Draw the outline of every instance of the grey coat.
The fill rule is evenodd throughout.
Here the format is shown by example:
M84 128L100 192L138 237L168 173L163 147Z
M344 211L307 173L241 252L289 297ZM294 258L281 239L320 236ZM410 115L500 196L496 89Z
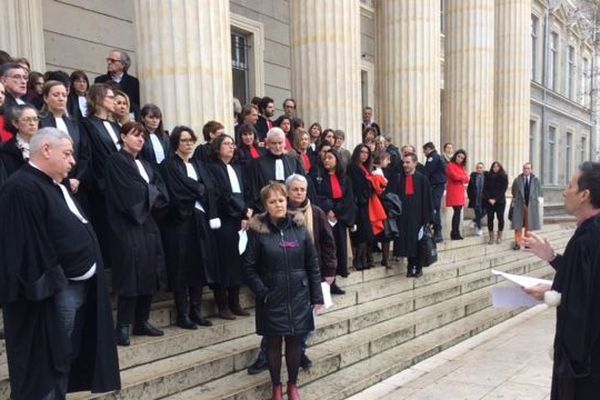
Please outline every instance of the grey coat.
M530 178L530 188L528 214L528 230L538 230L542 228L542 223L539 206L540 206L539 199L543 194L541 185L539 179L531 173ZM523 174L520 174L513 182L511 191L513 198L511 206L513 208L512 229L519 229L523 228L523 219L525 203L525 195L524 188L525 178Z

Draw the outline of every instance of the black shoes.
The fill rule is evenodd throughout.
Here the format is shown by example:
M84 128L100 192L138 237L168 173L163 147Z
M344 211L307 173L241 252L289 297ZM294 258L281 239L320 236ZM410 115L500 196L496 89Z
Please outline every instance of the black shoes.
M423 275L421 267L413 266L409 266L407 269L406 277L418 278L422 276Z
M177 321L176 323L178 327L183 328L181 329L195 330L198 328L196 324L186 315L182 315L184 316L178 316Z
M251 314L250 313L246 311L241 307L239 303L235 304L230 304L230 306L229 308L234 315L241 316L248 316Z
M267 359L259 356L256 360L247 370L248 374L251 375L255 375L260 373L268 369L268 364Z
M433 238L435 242L435 243L439 243L443 242L443 237L441 232L439 231L438 231L434 233L434 237Z
M163 336L164 332L161 330L153 326L149 321L145 321L142 325L138 325L134 326L133 330L133 334L139 336Z
M519 250L521 249L520 245L515 243L513 247L513 250Z
M342 289L334 282L330 287L330 290L331 294L340 295L347 293Z
M463 240L464 238L459 234L451 234L451 240Z
M303 353L301 357L300 363L300 367L304 370L307 370L311 368L313 364L311 360L309 359L305 353Z
M115 330L115 337L117 345L122 346L129 346L130 344L129 333L129 325L125 325L117 324L117 326Z

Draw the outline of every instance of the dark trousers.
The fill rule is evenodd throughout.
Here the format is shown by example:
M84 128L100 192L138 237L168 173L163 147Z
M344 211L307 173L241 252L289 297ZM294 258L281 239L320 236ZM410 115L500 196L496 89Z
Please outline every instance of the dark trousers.
M461 214L463 206L453 206L452 226L451 235L452 236L456 236L460 235L460 226Z
M339 220L338 223L332 227L332 231L337 251L336 250L337 262L337 267L336 274L344 277L348 277L348 266L347 262L348 257L347 244L347 239L346 228Z
M476 206L474 209L475 216L474 220L475 226L476 224L477 229L481 229L481 221L483 217L485 214L485 210L480 206Z
M442 228L441 221L441 214L440 212L443 194L445 189L446 184L437 184L431 186L432 190L433 220L433 224L434 232L441 232Z
M71 356L74 357L79 351L81 339L83 315L88 288L88 281L69 281L69 285L54 296L58 319L62 322L66 332L71 338L73 352ZM61 400L66 398L67 389L68 383L69 371L65 371L59 378L55 389L54 389L41 400Z
M133 323L136 325L141 325L149 319L152 299L152 295L143 295L145 296L129 297L119 296L118 301L118 306L117 321L118 325L130 325Z
M505 222L504 220L505 202L499 203L497 202L493 205L488 203L486 207L487 217L488 230L493 232L494 228L494 215L496 215L498 222L498 231L503 231Z
M263 336L261 340L260 349L257 359L267 360L267 355L268 341L267 337ZM301 336L301 348L302 354L306 353L307 347L308 349L307 341L310 335L310 332Z

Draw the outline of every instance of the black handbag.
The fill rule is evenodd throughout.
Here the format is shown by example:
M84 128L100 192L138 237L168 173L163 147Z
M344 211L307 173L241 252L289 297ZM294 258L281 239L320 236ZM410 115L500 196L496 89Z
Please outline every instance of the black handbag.
M433 233L430 226L424 226L424 232L423 237L419 240L418 245L418 255L420 262L423 267L427 267L437 262L438 258L437 246L433 238Z
M396 218L388 218L384 222L384 230L378 235L378 239L382 241L387 241L392 240L398 236L399 232Z

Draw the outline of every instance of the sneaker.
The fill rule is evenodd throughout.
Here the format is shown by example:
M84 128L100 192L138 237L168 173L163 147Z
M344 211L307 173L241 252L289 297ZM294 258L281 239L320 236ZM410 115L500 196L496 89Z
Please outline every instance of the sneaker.
M311 360L309 359L305 353L303 353L301 357L300 363L300 367L304 370L307 370L311 368L313 364Z
M476 235L478 236L482 236L483 234L483 230L479 228L477 229L476 230Z
M268 364L267 360L261 357L258 357L254 363L247 369L248 374L251 375L255 375L260 373L268 369Z

